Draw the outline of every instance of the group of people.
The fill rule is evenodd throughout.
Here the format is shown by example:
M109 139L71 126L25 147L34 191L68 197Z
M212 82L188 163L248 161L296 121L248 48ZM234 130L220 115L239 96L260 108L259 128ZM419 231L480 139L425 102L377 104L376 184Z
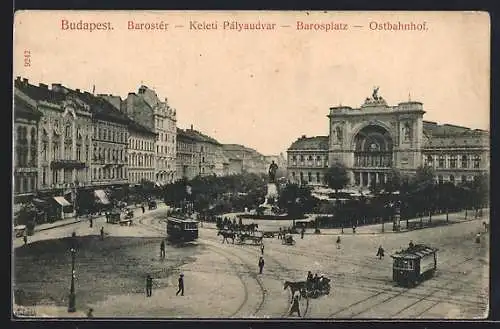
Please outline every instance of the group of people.
M323 276L319 276L317 275L319 274L315 273L314 277L311 271L308 271L307 277L306 280L306 284L309 290L319 290L324 282L326 278L322 275Z

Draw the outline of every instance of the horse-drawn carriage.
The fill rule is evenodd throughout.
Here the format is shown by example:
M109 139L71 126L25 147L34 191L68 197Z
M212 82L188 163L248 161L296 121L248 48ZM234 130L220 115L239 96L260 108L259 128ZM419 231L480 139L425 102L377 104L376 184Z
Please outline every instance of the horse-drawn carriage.
M289 281L285 281L284 288L285 290L290 288L292 296L298 291L302 297L309 298L316 298L322 295L329 295L331 287L330 284L331 280L323 275L322 276L305 281L299 281L295 282Z
M251 234L247 233L239 233L236 238L238 244L242 244L246 242L244 241L249 241L254 244L262 244L263 242L263 236L262 232L256 231Z
M293 238L292 234L285 234L285 235L282 241L282 244L287 245L295 245L296 241Z

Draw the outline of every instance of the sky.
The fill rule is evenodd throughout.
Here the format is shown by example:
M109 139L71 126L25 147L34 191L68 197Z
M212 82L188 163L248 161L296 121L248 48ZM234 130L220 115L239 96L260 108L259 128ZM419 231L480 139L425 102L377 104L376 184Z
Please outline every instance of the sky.
M143 85L153 88L161 99L168 98L169 104L177 110L177 126L183 128L193 127L225 143L243 144L267 155L283 152L300 136L328 135L328 108L340 105L359 107L377 85L380 94L391 106L409 99L422 102L425 110L424 120L460 125L480 129L489 129L490 99L490 23L488 14L477 12L230 12L93 11L24 11L16 13L14 25L14 75L29 79L30 83L60 83L71 88L92 91L94 85L96 94L115 94L123 98ZM224 21L242 23L275 23L275 30L241 31L223 29ZM108 23L114 30L62 30L62 20L86 23ZM403 23L425 24L426 31L401 31L373 30L369 27ZM336 24L349 30L299 30L296 25L301 23ZM129 21L136 23L168 23L167 30L128 30ZM193 30L191 23L217 23L217 30ZM28 51L30 66L24 65Z

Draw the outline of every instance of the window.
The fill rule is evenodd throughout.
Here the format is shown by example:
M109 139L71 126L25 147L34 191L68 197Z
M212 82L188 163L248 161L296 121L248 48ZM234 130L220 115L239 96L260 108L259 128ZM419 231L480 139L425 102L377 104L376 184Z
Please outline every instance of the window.
M318 171L316 174L316 179L317 183L320 183L320 174Z
M450 178L449 179L451 183L454 183L455 182L455 178L454 175L450 175Z
M467 155L462 155L461 160L461 167L463 168L467 168L469 167L468 163L468 159Z
M78 146L76 149L76 156L78 161L81 161L81 148Z
M475 155L473 160L473 164L474 168L480 168L480 163L481 159L479 155Z
M443 181L443 176L442 175L438 175L438 183L441 184L442 184L444 180Z
M295 172L292 172L291 174L293 179L295 179Z
M309 171L308 174L308 182L312 182L312 175Z
M425 166L432 167L433 167L433 157L432 155L428 155L425 159Z
M452 155L450 158L450 168L456 168L457 166L457 157L456 155Z
M462 175L461 178L461 182L464 183L468 180L467 179L466 175Z
M445 166L445 159L444 155L440 155L439 158L438 167L440 168L444 168Z
M304 156L302 155L300 155L300 162L304 162Z
M42 167L42 185L46 185L47 173L47 167Z
M303 180L303 174L304 173L300 172L300 182L304 181Z

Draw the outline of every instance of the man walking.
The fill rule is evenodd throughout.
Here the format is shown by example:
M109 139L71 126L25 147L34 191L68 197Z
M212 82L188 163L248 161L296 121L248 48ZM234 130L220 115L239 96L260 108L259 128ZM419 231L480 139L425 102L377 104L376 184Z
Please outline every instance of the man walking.
M165 258L165 242L166 241L162 240L160 246L160 258L163 259Z
M383 250L382 246L379 246L376 256L378 256L380 260L381 259L384 257L384 248Z
M182 274L180 274L178 281L178 292L177 290L176 297L180 292L182 297L183 295L184 297L184 283L183 279L184 275Z
M152 277L148 274L146 280L146 293L147 297L151 297L152 295L152 289L153 281Z
M339 235L336 241L337 250L338 249L340 249L341 240Z
M27 245L28 240L27 235L26 229L25 228L23 235L23 239L24 245Z
M305 229L306 228L302 227L301 232L301 239L305 238L304 237Z
M92 228L93 226L93 219L94 218L90 217L89 222L89 227Z
M262 274L263 269L264 265L264 260L262 256L261 256L258 263L259 269L259 274Z
M103 240L104 238L104 227L101 227L100 232L100 239Z
M141 206L142 211L143 215L145 213L145 209L144 205Z
M261 243L260 250L261 248L261 253L263 256L264 252L264 243Z

